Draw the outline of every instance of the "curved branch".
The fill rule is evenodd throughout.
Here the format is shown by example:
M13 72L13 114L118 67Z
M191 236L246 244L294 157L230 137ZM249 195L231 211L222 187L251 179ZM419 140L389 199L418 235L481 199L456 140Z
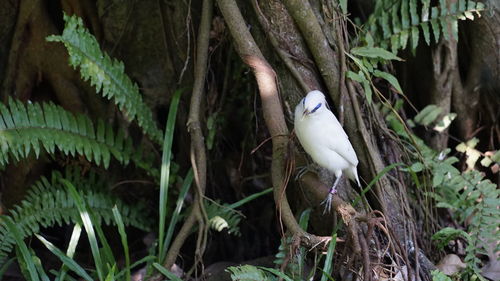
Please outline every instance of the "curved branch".
M274 198L278 208L281 213L281 218L289 230L294 234L304 234L294 217L289 205L286 195L282 190L285 188L286 179L284 174L285 166L284 156L288 143L288 132L277 89L275 73L262 54L259 48L248 30L242 15L234 0L218 0L217 2L220 10L226 22L230 32L234 40L236 50L245 63L251 68L256 78L262 103L264 118L272 139L273 153L273 157L271 170L274 189Z
M287 8L302 34L317 64L326 86L336 105L340 105L340 75L338 62L335 58L337 57L335 53L331 48L328 42L309 2L300 0L284 0L283 2Z
M274 189L274 199L283 222L292 236L300 240L304 246L312 248L317 246L328 240L329 237L322 237L310 234L300 228L291 210L284 190L287 180L284 172L286 165L284 156L289 142L288 133L277 89L275 73L264 57L247 28L244 20L234 0L218 0L217 2L234 40L236 49L242 59L252 70L256 78L262 102L264 118L271 135L273 148L273 157L271 170ZM357 223L355 219L358 215L354 208L335 195L332 204L335 210L341 215L344 222L348 225ZM306 173L300 180L312 190L320 190L316 194L320 196L326 196L329 188L319 181L316 176L311 173ZM357 242L358 233L351 233ZM357 226L350 229L358 229Z
M206 154L204 138L201 126L200 116L201 106L207 68L208 57L209 37L213 11L213 0L203 0L201 20L198 37L197 54L194 70L194 81L187 127L191 135L191 151L192 155L191 160L194 171L197 188L197 193L194 202L194 207L185 222L168 252L164 265L166 268L170 268L174 263L182 245L191 232L191 230L197 221L200 225L200 230L206 222L206 216L203 205L203 197L206 185L206 172L207 168L206 161ZM204 251L206 236L204 233L202 237L198 237L200 247L197 250L197 255L201 256Z
M257 16L258 21L265 31L268 39L271 44L292 75L303 91L307 93L307 92L311 91L311 87L304 80L292 61L289 54L282 49L276 37L271 29L268 21L265 17L260 8L257 0L253 0L252 5Z

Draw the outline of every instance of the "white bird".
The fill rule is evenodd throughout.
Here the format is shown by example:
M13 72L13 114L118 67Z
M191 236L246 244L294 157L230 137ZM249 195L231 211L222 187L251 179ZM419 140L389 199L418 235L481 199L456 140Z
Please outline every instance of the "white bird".
M343 173L350 179L354 181L360 186L357 170L358 160L355 152L346 134L341 125L333 113L328 109L325 97L322 92L316 90L308 93L298 104L295 109L294 123L295 133L303 148L317 164L333 173L336 179L327 197L321 204L326 204L325 211L330 211L332 198L336 191L337 186Z

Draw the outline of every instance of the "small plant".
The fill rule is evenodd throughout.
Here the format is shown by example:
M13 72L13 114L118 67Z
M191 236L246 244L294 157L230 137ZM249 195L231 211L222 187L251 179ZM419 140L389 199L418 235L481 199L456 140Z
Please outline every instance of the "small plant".
M436 200L436 207L449 209L456 221L464 226L464 230L451 228L443 228L432 237L438 244L438 248L443 248L453 239L460 237L467 242L465 260L467 267L461 276L462 280L472 280L476 278L485 280L481 275L479 255L488 255L489 247L497 241L500 234L500 211L497 206L500 201L500 191L497 186L489 180L484 178L484 174L474 168L481 153L477 152L473 157L473 161L467 160L468 170L462 172L454 166L460 160L453 156L449 156L451 149L438 152L431 149L420 139L404 130L405 126L400 124L400 120L391 113L387 117L389 123L398 135L416 146L411 146L409 150L418 152L413 160L414 162L407 171L418 173L423 177L429 175L431 188L426 194ZM449 114L437 121L441 111L438 107L431 105L422 110L409 125L419 124L427 126L434 124L433 129L438 132L444 130L451 122L456 115ZM473 149L476 144L469 141L457 146L457 152L465 152L469 149ZM499 253L500 247L497 242L494 252ZM495 157L487 157L489 166ZM434 275L440 280L440 275Z
M370 29L367 31L380 48L389 49L394 53L401 49L405 49L410 41L412 50L415 51L420 41L422 33L426 44L430 46L431 40L431 33L436 43L443 37L448 40L452 37L458 40L458 20L474 20L475 14L480 17L480 12L484 10L484 4L476 1L464 0L454 1L448 5L449 1L441 0L435 3L430 0L402 0L398 1L386 0L376 1L375 10L371 15L366 25Z

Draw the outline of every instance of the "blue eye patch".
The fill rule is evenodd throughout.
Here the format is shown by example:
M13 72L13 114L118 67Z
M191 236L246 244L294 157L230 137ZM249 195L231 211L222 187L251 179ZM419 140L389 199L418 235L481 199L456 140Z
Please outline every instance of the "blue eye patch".
M318 103L311 112L312 113L313 113L319 109L321 107L322 103Z

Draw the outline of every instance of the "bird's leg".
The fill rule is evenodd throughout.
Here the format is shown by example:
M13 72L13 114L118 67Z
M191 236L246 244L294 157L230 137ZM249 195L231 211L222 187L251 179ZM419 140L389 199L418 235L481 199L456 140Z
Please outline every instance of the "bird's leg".
M325 200L323 201L322 201L321 205L325 205L325 208L323 214L328 213L330 212L331 208L331 202L333 198L333 195L337 192L336 187L338 184L341 178L341 175L337 176L335 181L333 185L330 189L328 194Z

